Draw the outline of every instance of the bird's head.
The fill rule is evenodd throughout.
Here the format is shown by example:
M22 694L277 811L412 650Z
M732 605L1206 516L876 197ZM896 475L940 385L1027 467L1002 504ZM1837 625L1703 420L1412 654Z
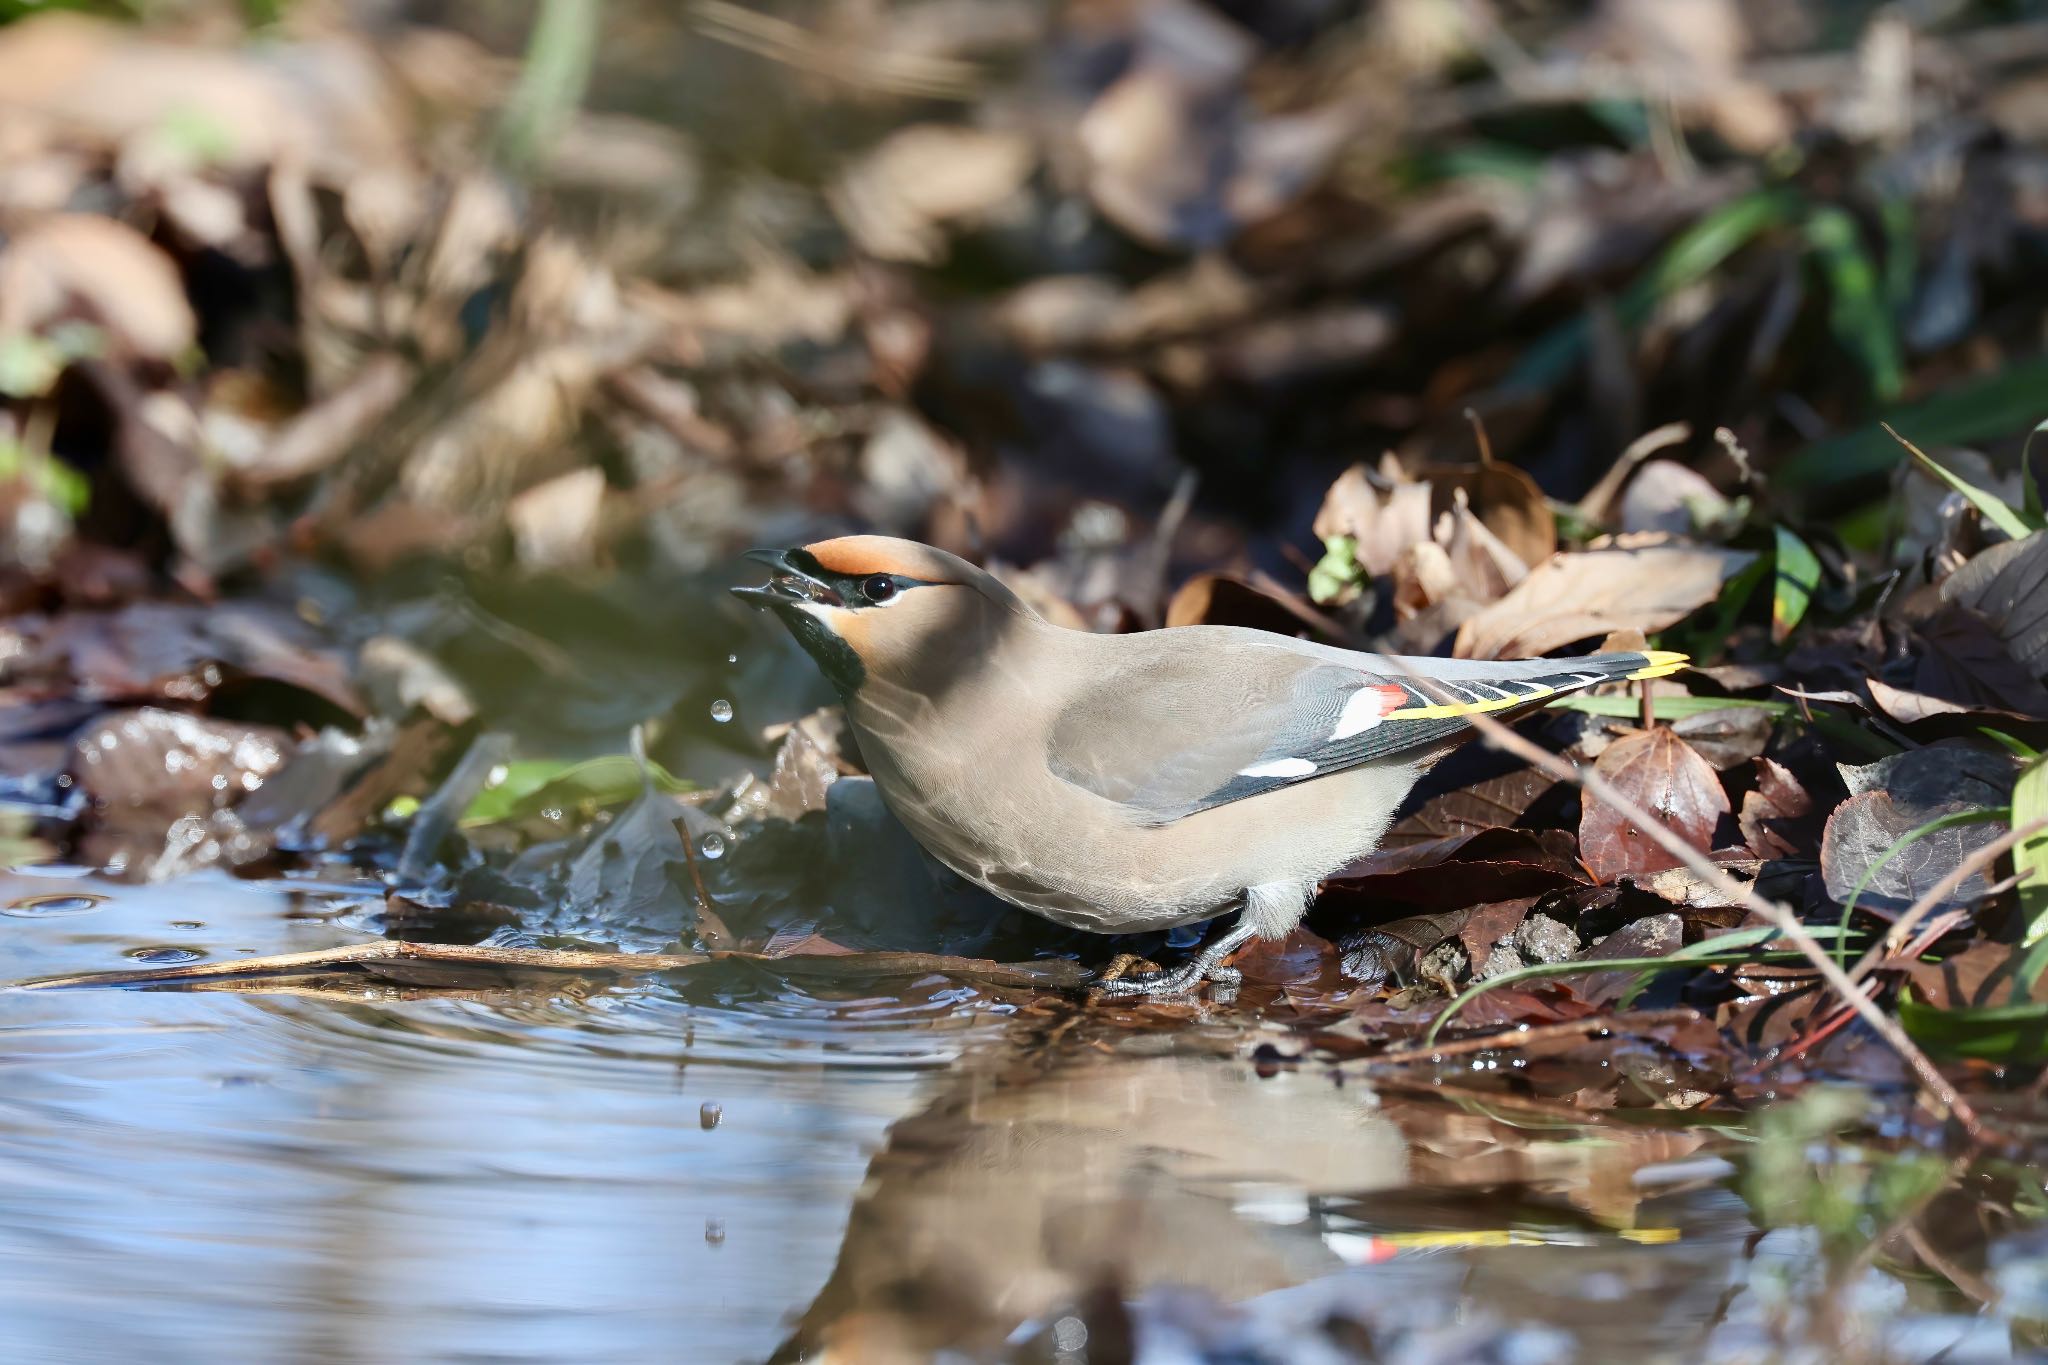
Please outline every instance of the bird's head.
M981 653L1006 619L1030 610L993 576L954 555L917 542L881 536L847 536L788 550L753 550L745 556L771 568L767 584L734 588L733 593L775 612L842 695L851 697L870 677L881 676L929 691L940 680L933 675Z

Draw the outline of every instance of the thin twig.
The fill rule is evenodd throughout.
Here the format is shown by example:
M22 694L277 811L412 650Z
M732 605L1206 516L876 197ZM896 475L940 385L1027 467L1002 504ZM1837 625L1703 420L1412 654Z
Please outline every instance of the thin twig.
M702 953L636 953L415 942L383 939L333 948L156 968L78 974L19 982L13 989L36 990L77 987L166 986L266 976L326 974L385 961L421 962L588 974L644 975L692 968L716 961L747 962L788 974L878 978L939 974L1003 985L1066 987L1079 985L1084 971L1067 958L1025 963L1006 963L912 952L874 952L771 955L741 950L718 950Z
M1467 406L1462 413L1473 428L1478 454L1482 468L1494 465L1495 459L1489 436L1481 416L1475 408Z
M1483 712L1472 712L1467 717L1487 741L1560 780L1573 783L1622 814L1641 833L1700 877L1708 886L1772 925L1812 963L1822 977L1912 1070L1930 1096L1955 1119L1974 1140L1984 1137L1983 1123L1975 1111L1910 1038L1899 1023L1874 1005L1787 907L1762 897L1751 887L1737 881L1592 769L1582 768L1538 746ZM1410 678L1442 700L1450 700L1435 684L1404 667Z
M1685 1007L1616 1015L1602 1015L1458 1039L1451 1042L1400 1049L1340 1063L1340 1069L1355 1066L1367 1068L1398 1066L1488 1051L1512 1051L1556 1039L1580 1036L1598 1031L1633 1032L1663 1024L1699 1019L1699 1012Z

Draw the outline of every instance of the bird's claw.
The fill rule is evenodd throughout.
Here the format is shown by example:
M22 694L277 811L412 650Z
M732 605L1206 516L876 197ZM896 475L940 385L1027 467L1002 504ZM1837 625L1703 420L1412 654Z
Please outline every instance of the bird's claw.
M1113 975L1108 970L1091 987L1093 993L1106 998L1166 998L1196 993L1206 984L1233 989L1242 983L1242 973L1236 968L1212 964L1198 959L1171 971L1156 971L1126 976L1118 968L1129 964L1112 964Z

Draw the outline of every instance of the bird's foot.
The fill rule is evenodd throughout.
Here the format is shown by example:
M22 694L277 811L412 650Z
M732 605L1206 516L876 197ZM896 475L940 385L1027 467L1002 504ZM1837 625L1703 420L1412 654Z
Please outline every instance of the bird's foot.
M1234 968L1221 965L1221 959L1238 945L1232 944L1222 952L1204 951L1176 969L1129 974L1130 968L1143 960L1131 954L1119 955L1091 986L1092 992L1106 998L1166 998L1194 993L1208 983L1232 989L1242 983L1242 973Z

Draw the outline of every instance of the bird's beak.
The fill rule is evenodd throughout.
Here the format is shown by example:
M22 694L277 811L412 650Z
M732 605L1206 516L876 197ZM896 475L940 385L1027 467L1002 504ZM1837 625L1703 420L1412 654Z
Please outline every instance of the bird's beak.
M788 550L756 549L745 553L743 558L767 565L772 572L767 584L740 586L729 589L733 594L760 606L771 607L802 602L814 602L826 605L841 606L842 600L836 590L795 565Z

